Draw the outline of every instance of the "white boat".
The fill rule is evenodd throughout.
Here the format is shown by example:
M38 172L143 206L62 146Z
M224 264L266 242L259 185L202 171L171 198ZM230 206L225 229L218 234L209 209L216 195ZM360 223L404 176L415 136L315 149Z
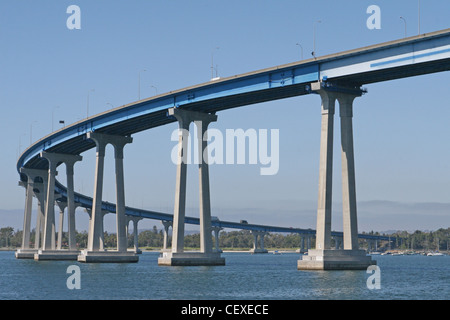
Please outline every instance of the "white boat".
M442 256L445 254L438 252L431 252L426 255L428 256Z

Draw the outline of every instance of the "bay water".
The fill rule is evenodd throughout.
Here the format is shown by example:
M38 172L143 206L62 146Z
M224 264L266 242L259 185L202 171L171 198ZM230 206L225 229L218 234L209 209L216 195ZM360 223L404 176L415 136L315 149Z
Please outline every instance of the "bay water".
M446 300L450 299L450 256L424 256L420 255L388 256L373 255L379 268L379 289L368 286L372 273L365 271L298 271L296 265L301 255L297 253L267 254L253 254L241 252L222 253L226 260L226 266L204 267L200 266L178 267L157 266L158 252L143 252L138 263L122 264L86 264L73 261L40 261L16 259L13 251L2 251L0 255L0 300ZM79 289L69 289L68 280L72 275L70 266L79 266Z

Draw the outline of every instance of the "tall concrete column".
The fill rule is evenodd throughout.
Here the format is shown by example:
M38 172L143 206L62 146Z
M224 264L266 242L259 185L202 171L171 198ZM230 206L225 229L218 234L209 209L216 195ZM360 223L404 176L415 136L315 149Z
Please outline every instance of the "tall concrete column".
M162 223L164 227L164 233L163 246L163 250L167 250L168 246L169 228L170 227L172 226L172 221L164 221L163 219Z
M265 250L264 245L264 238L266 234L266 232L261 232L260 235L260 248L261 250Z
M30 169L22 168L19 170L22 174L26 175L27 179L23 186L25 187L26 191L26 197L24 215L23 232L22 245L22 249L29 249L30 238L31 230L31 222L32 206L34 191L35 179L40 178L45 181L47 180L48 172L45 170Z
M207 145L208 138L207 137L207 131L208 125L212 122L217 121L217 115L205 115L201 121L195 121L198 130L197 132L199 149L199 198L200 220L200 251L206 253L212 252L211 223L210 189L209 182L208 154Z
M213 226L212 229L212 230L214 233L215 244L215 248L214 251L217 252L222 252L222 251L219 246L219 232L224 229L222 228L217 226Z
M136 253L140 252L139 248L138 239L138 222L142 219L137 217L136 217L132 217L128 219L133 222L133 238L134 250Z
M96 163L95 174L94 189L92 209L88 235L88 251L99 251L100 249L103 230L102 198L103 186L104 163L105 153L107 142L99 137L94 138L91 133L88 133L88 138L93 140L96 144Z
M123 157L123 150L125 145L132 142L132 138L128 136L118 136L95 132L88 132L87 138L93 140L96 145L96 166L94 192L91 216L88 238L88 246L87 250L82 251L78 257L78 261L83 262L137 262L138 258L135 254L127 251L127 240L125 208L125 193L124 180ZM115 164L116 190L116 220L117 242L117 250L113 251L103 251L103 219L102 200L105 152L107 144L111 144L114 148Z
M322 120L321 153L319 191L319 200L317 220L316 245L316 250L308 250L308 254L302 257L297 266L301 270L334 270L357 269L362 270L376 263L362 250L358 250L358 240L356 214L356 201L353 144L352 113L352 104L355 97L361 96L364 91L351 85L346 87L330 82L319 82L311 84L311 89L319 93L322 99ZM340 108L341 128L343 205L343 234L344 250L330 250L331 227L331 211L332 149L332 133L333 127L331 114L334 114L335 100L339 101ZM336 237L336 249L339 247L339 239Z
M58 201L57 204L60 209L59 221L58 226L58 237L56 250L61 250L62 248L62 241L63 231L64 217L64 213L66 206L67 208L67 203L65 202Z
M180 253L184 251L184 230L186 194L187 168L188 143L189 133L189 128L190 124L193 120L188 113L178 109L173 108L169 110L169 115L173 116L177 119L179 126L178 157L176 177L175 202L174 205L174 217L172 231L172 252L176 253Z
M35 249L39 249L42 248L43 229L45 218L45 214L47 186L47 178L45 178L43 183L35 183L34 187L34 191L35 195L38 200L38 206L36 219L35 238Z
M23 229L22 244L21 248L24 249L29 249L30 238L31 228L31 215L32 211L33 193L33 181L32 181L29 176L26 183L25 182L26 197L24 214Z
M40 231L41 221L43 221L43 214L41 218L41 207L40 202L42 202L42 208L44 208L43 185L40 181L47 181L48 175L48 170L39 170L35 169L21 168L20 173L26 176L26 182L20 181L18 185L25 187L26 193L23 227L22 245L21 248L16 251L15 256L19 259L33 259L35 254L40 246ZM38 207L36 232L35 241L35 245L33 249L30 248L31 226L31 220L33 200L34 195L38 200ZM39 190L41 194L39 197Z
M114 146L115 154L115 162L116 184L116 219L117 241L117 250L120 252L126 252L127 250L126 218L125 213L125 188L124 183L123 154L123 150L125 145L132 142L132 137L116 137L110 142Z
M101 235L103 227L103 222L101 217L102 205L103 178L104 172L104 162L106 146L109 143L114 146L115 154L116 193L116 219L117 241L117 251L122 252L127 252L127 246L126 228L125 205L124 173L123 166L123 150L125 145L132 142L132 137L115 136L98 133L89 132L87 137L95 142L97 147L97 154L95 182L92 217L92 224L90 228L90 235L88 251L96 251L100 250Z
M225 259L220 257L220 253L212 251L211 226L211 215L209 185L209 177L207 155L207 143L206 130L209 123L218 120L216 115L176 108L172 108L168 110L168 116L173 116L178 120L179 130L177 168L175 198L172 240L172 248L171 252L163 252L162 257L158 258L158 265L224 265ZM199 149L199 194L200 200L199 204L200 210L200 252L188 253L184 253L184 235L186 188L187 151L189 132L189 124L194 121L198 129Z
M56 158L53 153L42 152L40 157L46 158L49 164L48 175L47 195L45 210L44 232L42 250L55 250L55 241L56 243L55 234L55 209L54 211L55 203L55 178L57 174L56 169L58 164L58 160Z
M319 184L318 203L316 237L316 249L330 249L331 243L331 225L332 203L332 179L333 157L333 137L335 105L336 98L335 93L322 90L318 90L322 100L322 112L321 135L320 153L319 176Z
M68 231L68 238L69 250L73 251L77 249L75 236L76 228L75 215L76 207L74 193L74 166L75 162L82 160L82 157L77 155L71 156L67 154L64 158L64 162L66 166L67 184L67 209Z
M253 239L254 237L253 242L253 249L255 252L258 248L258 239L259 233L255 231L252 231Z
M343 230L344 236L343 240L344 244L344 250L354 250L358 249L357 209L356 200L355 171L354 159L353 136L352 118L353 116L353 101L357 96L346 94L339 94L338 99L340 107L341 129L342 163L342 185L343 207Z

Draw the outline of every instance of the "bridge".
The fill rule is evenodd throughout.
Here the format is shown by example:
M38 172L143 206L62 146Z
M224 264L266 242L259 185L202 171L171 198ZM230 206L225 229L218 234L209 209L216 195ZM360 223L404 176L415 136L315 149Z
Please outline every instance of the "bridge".
M322 101L322 121L319 178L319 192L316 235L316 250L311 250L298 263L298 269L365 268L374 262L358 248L357 220L352 120L354 100L366 93L363 85L450 70L450 29L431 33L283 65L235 76L219 79L134 102L77 122L44 137L27 148L19 158L17 164L21 184L26 188L23 244L18 254L30 252L29 242L32 196L37 197L40 208L36 228L38 237L34 259L51 259L64 257L84 262L129 262L138 260L136 255L126 250L126 218L146 218L170 221L173 225L172 249L165 251L158 263L162 265L220 265L226 262L212 247L211 231L214 226L246 228L244 224L211 220L209 188L209 176L207 160L202 157L199 166L200 219L185 217L186 164L183 158L190 123L196 122L201 153L207 149L206 141L202 139L210 123L218 120L217 112L263 102L311 94L319 94ZM133 141L131 135L174 122L178 123L180 129L174 212L172 215L125 207L123 159L125 146ZM331 187L333 150L332 145L335 102L339 102L341 126L343 193L343 250L331 250ZM73 192L74 165L83 158L81 154L91 149L96 149L96 165L94 193L93 198ZM102 200L104 157L107 143L115 146L116 204L110 204ZM88 248L80 253L76 250L74 238L76 206L84 207L90 215ZM62 212L67 208L69 231L69 251L55 248L55 219L54 204L57 199ZM117 251L103 250L103 215L106 211L116 213L117 237ZM200 224L201 252L191 253L184 252L184 223ZM64 163L66 167L67 187L56 181L57 167ZM257 231L257 225L252 225L253 230Z

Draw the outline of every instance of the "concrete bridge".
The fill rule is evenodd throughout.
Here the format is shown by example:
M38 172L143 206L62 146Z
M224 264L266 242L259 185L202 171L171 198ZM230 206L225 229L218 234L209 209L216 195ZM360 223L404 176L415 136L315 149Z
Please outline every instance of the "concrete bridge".
M134 221L136 231L138 219L147 218L173 222L172 250L165 251L159 261L159 265L224 265L225 261L218 251L213 249L211 234L213 227L233 226L245 229L243 224L211 221L208 162L202 155L207 154L207 145L203 138L210 123L218 120L217 112L262 102L310 94L320 94L322 121L319 178L319 191L315 250L310 250L298 263L298 269L364 269L375 262L358 247L357 216L352 121L354 100L367 92L362 86L373 83L450 70L450 29L275 67L212 81L128 104L75 123L50 134L29 146L19 158L17 164L21 184L26 188L23 244L16 257L31 255L36 259L76 259L83 262L137 262L139 257L126 249L127 218ZM124 174L123 162L125 146L133 141L132 134L174 122L179 124L178 157L174 211L172 215L130 208L125 205ZM341 130L343 193L343 249L331 250L331 200L332 196L333 128L336 100L339 104ZM187 148L187 136L191 122L197 125L199 141L199 174L200 216L198 220L185 216L186 178L187 173L183 153ZM93 198L74 192L74 167L82 158L81 154L91 149L96 149L96 165ZM109 144L114 146L116 188L116 205L102 201L105 148ZM88 249L78 252L74 240L76 206L84 207L90 215ZM55 228L55 200L62 212L67 211L69 240L69 250L56 249ZM105 251L103 247L103 216L107 212L116 213L117 250ZM184 223L200 224L201 247L199 252L184 252ZM36 227L37 241L34 250L29 249L32 202L33 195L38 199L39 207ZM57 169L62 163L66 166L67 187L56 181Z

